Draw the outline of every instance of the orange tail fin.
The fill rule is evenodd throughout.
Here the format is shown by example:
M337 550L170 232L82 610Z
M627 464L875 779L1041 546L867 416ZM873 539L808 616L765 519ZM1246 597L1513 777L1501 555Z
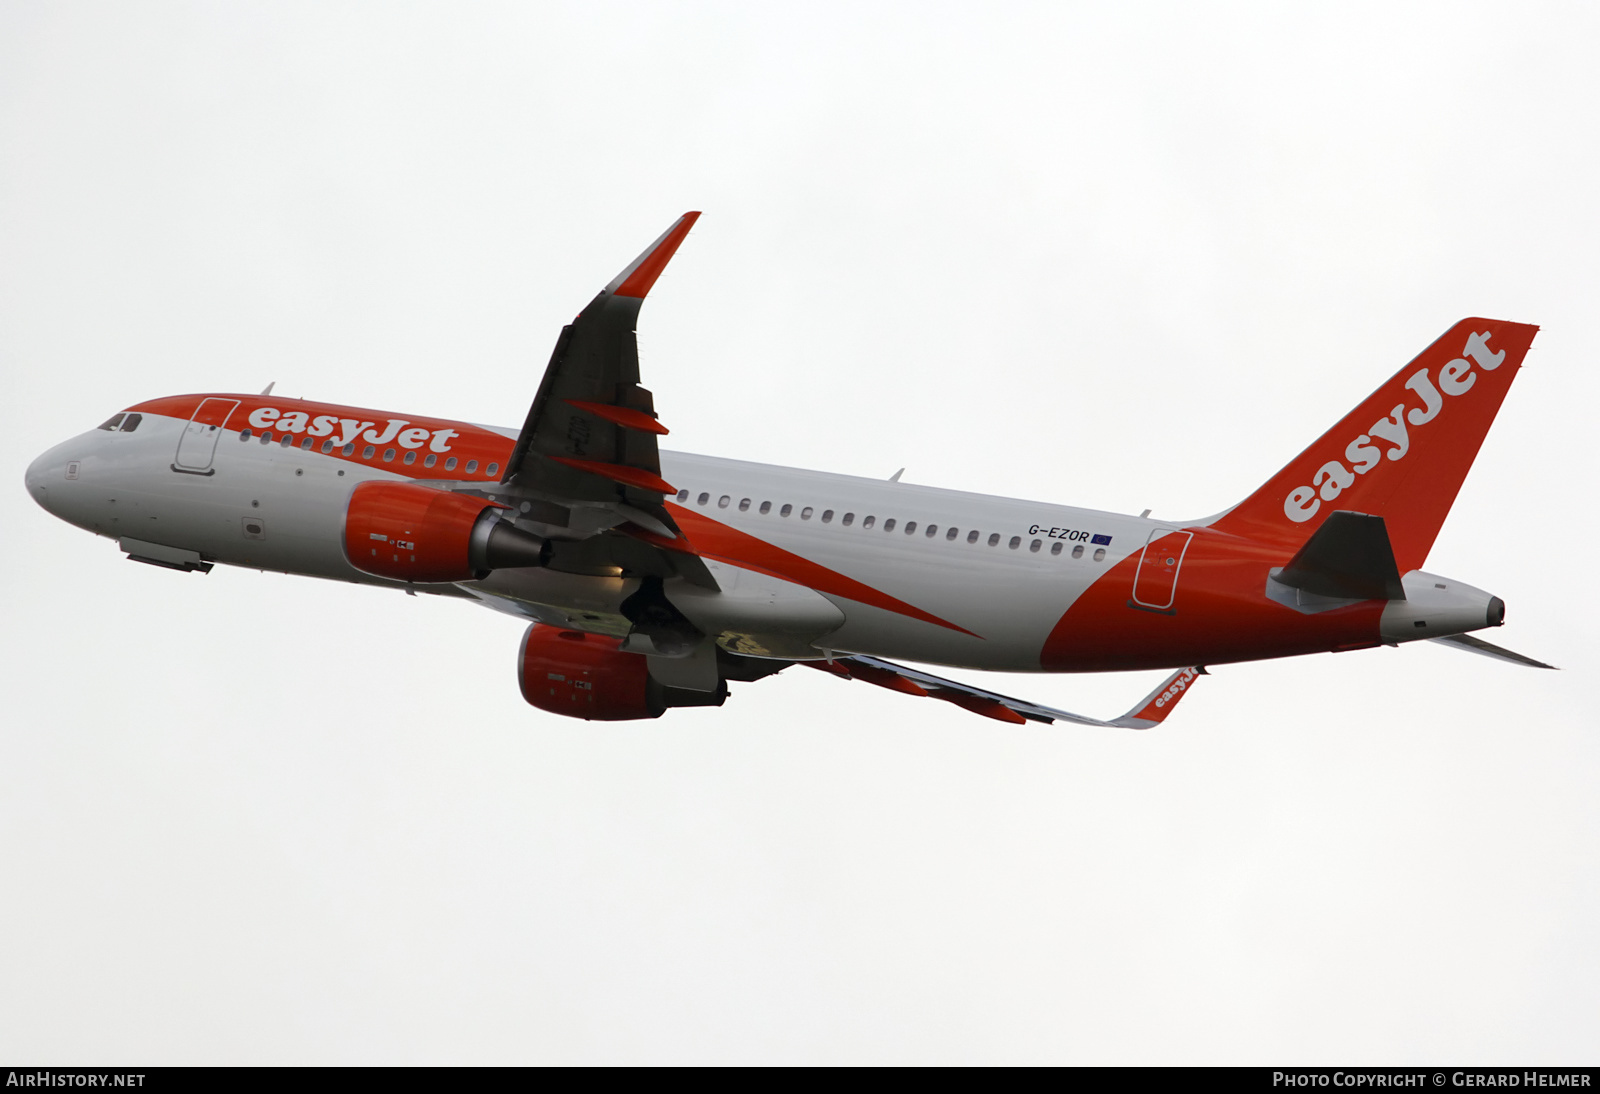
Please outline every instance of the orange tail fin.
M1212 524L1217 530L1292 547L1304 542L1334 510L1344 510L1383 516L1400 573L1421 567L1537 331L1537 326L1470 317L1459 322L1251 495Z

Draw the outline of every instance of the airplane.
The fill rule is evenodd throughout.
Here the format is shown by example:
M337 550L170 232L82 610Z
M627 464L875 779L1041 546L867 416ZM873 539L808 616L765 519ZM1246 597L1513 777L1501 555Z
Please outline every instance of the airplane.
M1014 724L1064 722L1140 730L1160 724L1210 665L1430 640L1526 666L1552 668L1471 634L1504 623L1504 601L1473 586L1420 569L1538 328L1499 320L1463 318L1243 501L1206 519L1170 521L900 483L667 451L651 392L641 385L635 332L641 304L701 214L682 216L563 328L520 430L261 394L194 393L143 401L39 456L25 472L27 492L51 515L115 541L129 559L194 574L231 564L470 600L527 621L516 663L523 698L539 710L598 722L656 718L669 708L723 705L729 690L799 664ZM905 667L899 660L958 669L1053 673L1172 669L1171 676L1121 717L1096 720Z

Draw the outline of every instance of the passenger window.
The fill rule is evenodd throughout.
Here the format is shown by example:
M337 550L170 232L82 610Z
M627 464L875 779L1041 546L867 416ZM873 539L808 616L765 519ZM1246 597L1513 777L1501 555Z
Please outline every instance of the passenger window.
M1075 559L1081 559L1084 553L1084 546L1081 544L1076 544L1072 550L1071 557Z
M1059 541L1053 543L1051 549L1051 554L1054 556L1058 556L1062 553L1064 545Z
M1021 536L1014 536L1009 540L1008 549L1015 550L1019 548L1021 541Z
M370 459L374 455L375 449L373 445L368 445L363 448L362 457L364 459Z
M925 537L930 539L935 537L938 529L937 525L930 524L926 528L925 533Z
M1031 553L1036 553L1040 551L1042 545L1042 541L1038 539L1033 539L1030 544L1029 549Z
M791 504L785 503L780 510L780 517L787 517L791 515L793 508Z
M448 471L452 471L456 468L458 461L457 457L452 456L447 458L445 465L445 469Z
M114 431L118 429L126 415L122 413L118 413L96 428L103 430L110 431Z
M429 454L424 461L424 465L426 468L430 468L434 467L437 461L437 456L434 454Z
M474 459L469 459L466 464L464 470L466 474L472 474L476 473L478 462Z
M1106 553L1104 548L1097 548L1093 556L1093 560L1097 562L1103 561Z
M698 505L703 506L708 503L710 495L706 492L701 492L696 500Z
M323 441L320 451L324 454L328 454L332 451L334 443L331 439Z
M294 442L294 437L286 432L282 437L280 443L280 447L287 449L293 446Z
M842 525L847 527L853 524L855 515L853 512L847 512L841 519Z
M766 515L770 513L771 509L771 502L764 500L759 507L759 513L762 515Z
M751 503L751 499L747 497L739 501L738 510L741 512L746 512L749 510Z
M718 508L727 508L731 501L731 497L727 495L722 495L718 501Z
M142 420L142 415L138 413L129 413L125 419L121 428L121 432L132 432L137 429Z
M303 439L299 446L303 451L309 451L313 446L314 442L312 438L306 437L308 438Z
M251 430L247 428L240 431L240 441L247 441L251 438L253 434Z
M1000 541L1000 536L998 533L994 533L989 536L987 543L991 548L998 545Z
M834 510L828 509L830 510L825 510L821 516L821 521L824 523L829 523L832 521L834 514Z
M959 530L953 526L947 530L946 537L947 541L953 541L959 536Z
M491 462L485 470L485 474L490 477L493 477L499 470L497 462Z
M405 456L403 462L408 465L414 464L416 459L416 451L408 451Z
M345 444L342 449L342 454L345 456L351 456L354 451L354 444Z
M886 532L893 532L896 522L895 518L889 518L884 522L883 529Z
M264 431L260 436L260 444L265 445L272 443L273 436L270 431Z
M978 541L980 534L978 530L974 529L969 532L967 538L967 542L970 544L974 544Z
M808 506L803 508L800 515L802 520L810 520L813 513L813 507Z
M904 534L909 535L914 534L918 524L914 521L910 521L906 523L904 530Z
M681 489L677 495L677 499L680 503L687 501L690 493L688 489Z

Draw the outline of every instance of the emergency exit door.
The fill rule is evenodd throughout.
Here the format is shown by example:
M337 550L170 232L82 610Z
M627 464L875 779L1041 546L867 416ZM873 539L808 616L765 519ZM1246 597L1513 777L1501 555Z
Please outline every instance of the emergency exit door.
M1169 612L1173 611L1176 586L1185 553L1192 537L1191 532L1156 529L1151 534L1142 552L1133 587L1133 605L1151 610Z
M199 405L180 438L172 470L192 474L211 475L215 470L211 467L217 443L231 414L240 405L237 399L206 398Z

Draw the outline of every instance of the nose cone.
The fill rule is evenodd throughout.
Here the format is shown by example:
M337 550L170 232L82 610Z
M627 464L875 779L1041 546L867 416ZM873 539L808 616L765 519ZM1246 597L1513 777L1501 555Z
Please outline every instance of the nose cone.
M61 509L72 487L76 486L77 472L83 453L84 443L81 437L54 447L42 454L29 465L24 476L27 493L46 511L63 519L68 519Z
M52 453L48 452L35 459L25 471L25 486L30 496L48 511L48 488L46 484L47 470Z

